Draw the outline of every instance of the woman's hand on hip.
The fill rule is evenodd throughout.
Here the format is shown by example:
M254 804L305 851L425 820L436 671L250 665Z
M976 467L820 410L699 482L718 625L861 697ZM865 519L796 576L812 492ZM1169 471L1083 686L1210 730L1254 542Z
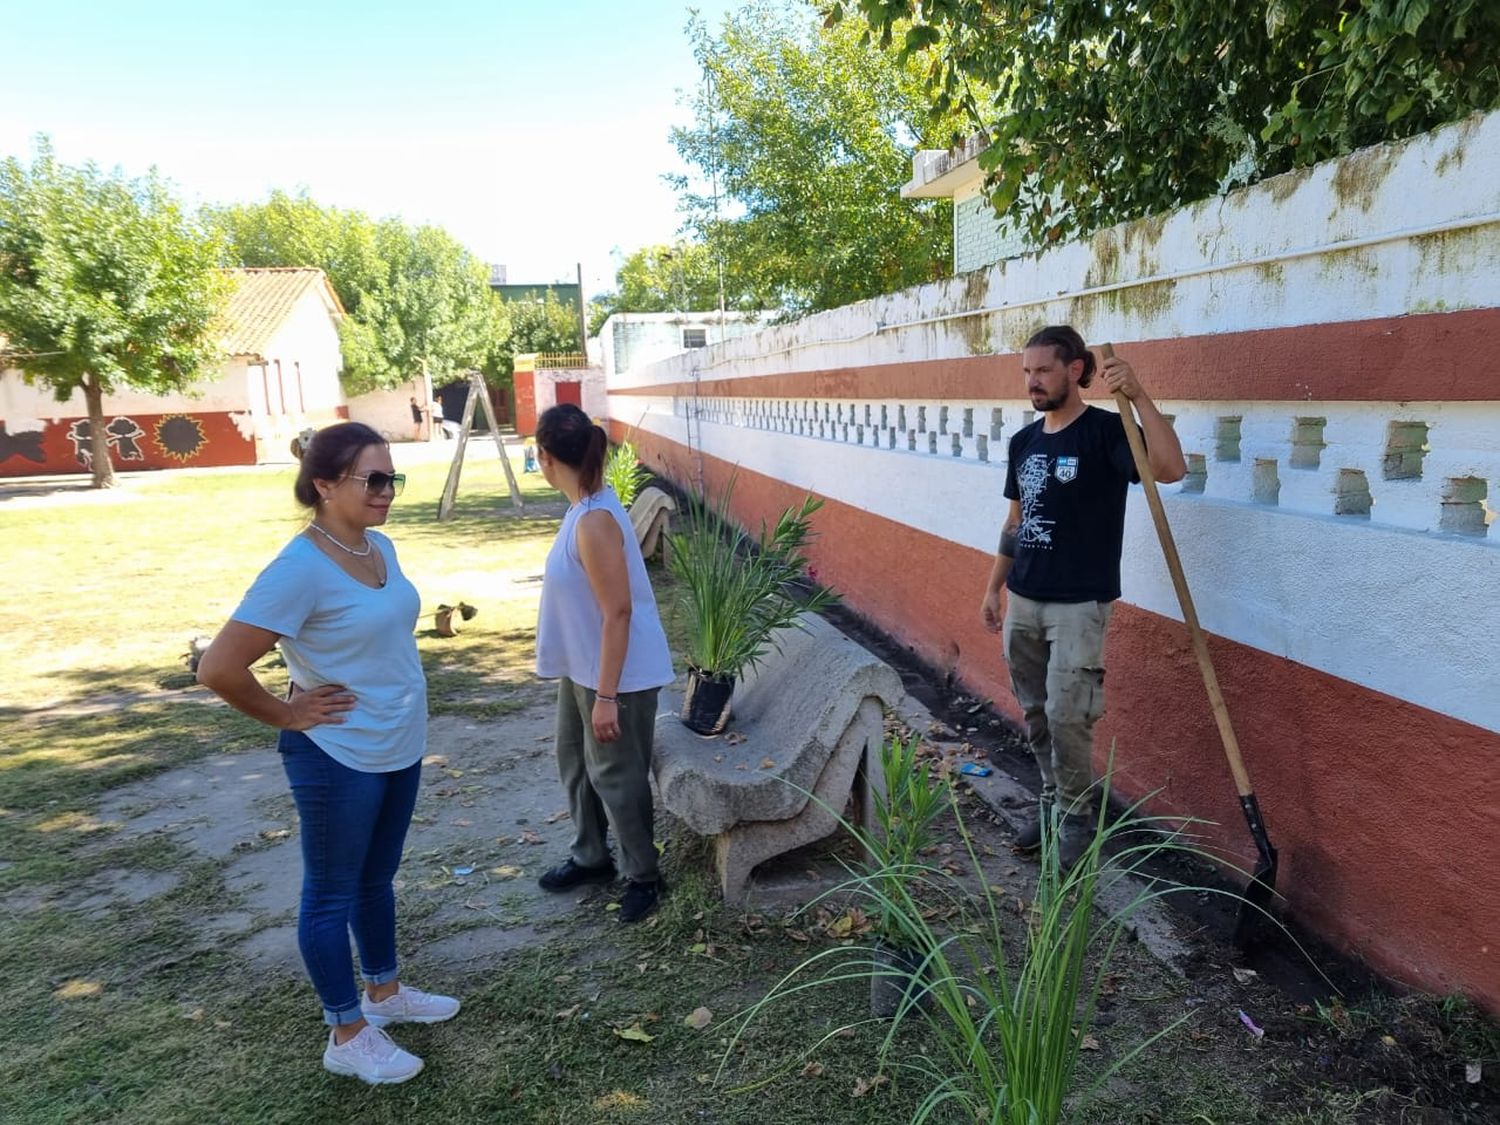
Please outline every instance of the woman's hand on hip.
M615 741L620 737L619 706L617 702L607 701L595 698L591 719L595 740L600 743L609 743Z
M295 731L305 731L319 725L344 723L344 715L355 705L355 697L343 685L323 685L315 689L307 690L296 689L288 701L289 721L284 724L284 729Z

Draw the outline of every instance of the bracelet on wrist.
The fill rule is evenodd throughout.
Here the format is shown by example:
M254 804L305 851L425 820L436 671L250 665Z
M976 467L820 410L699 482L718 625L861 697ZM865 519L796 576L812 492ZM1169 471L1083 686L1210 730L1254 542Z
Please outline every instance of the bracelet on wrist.
M596 701L601 702L618 704L618 696L612 696L596 693Z

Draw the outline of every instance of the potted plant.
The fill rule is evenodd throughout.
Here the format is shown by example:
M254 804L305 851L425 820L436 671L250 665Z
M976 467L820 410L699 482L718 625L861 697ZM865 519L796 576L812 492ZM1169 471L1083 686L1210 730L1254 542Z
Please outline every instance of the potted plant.
M799 627L799 613L820 610L836 600L834 593L817 587L799 589L806 569L805 549L812 537L810 519L823 502L808 496L800 505L786 509L771 530L763 525L757 539L736 526L728 516L735 478L731 477L714 504L696 496L689 501L681 530L669 535L670 565L678 584L686 618L688 678L681 715L683 723L699 734L718 734L728 722L730 701L737 679L775 647L777 630Z
M875 946L870 985L871 1015L881 1019L893 1018L905 1004L926 1002L926 989L916 989L923 975L925 929L912 934L906 920L921 913L913 908L910 889L924 877L921 854L933 844L933 823L950 801L948 781L928 762L918 760L921 736L913 732L906 740L892 733L881 747L881 764L886 792L875 795L876 832L862 836L867 851L866 886L876 908Z
M636 448L628 438L611 449L606 457L603 472L604 482L613 489L622 506L629 509L642 488L651 479L651 474L639 461Z

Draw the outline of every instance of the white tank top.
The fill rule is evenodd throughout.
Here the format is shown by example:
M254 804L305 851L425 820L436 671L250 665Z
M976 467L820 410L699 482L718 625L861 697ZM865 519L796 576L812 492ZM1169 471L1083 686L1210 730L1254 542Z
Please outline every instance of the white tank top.
M612 489L607 487L569 507L546 561L538 621L536 672L539 677L550 679L564 677L591 689L598 689L603 623L603 615L581 561L576 542L577 521L590 510L609 511L620 528L628 573L632 610L627 648L618 691L630 692L662 687L674 679L671 658L647 572L628 516Z

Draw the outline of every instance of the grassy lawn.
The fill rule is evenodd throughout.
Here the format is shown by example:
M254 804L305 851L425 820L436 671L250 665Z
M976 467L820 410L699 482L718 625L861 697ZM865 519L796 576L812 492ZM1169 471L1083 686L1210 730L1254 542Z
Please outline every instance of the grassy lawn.
M8 954L10 984L0 995L0 1121L396 1121L764 1121L762 1096L727 1092L732 1084L764 1077L848 1013L848 1004L833 995L780 1014L749 1037L718 1084L719 1027L696 1032L669 1015L683 995L726 1016L755 998L805 948L774 927L747 934L713 902L704 862L675 866L678 888L655 923L613 937L606 952L594 937L557 926L545 944L511 958L498 972L459 981L472 1014L447 1028L413 1030L403 1040L430 1058L428 1071L408 1088L373 1090L326 1075L318 1065L307 982L294 975L255 983L238 957L197 941L200 919L234 902L218 861L200 858L165 836L121 842L97 809L108 789L215 754L265 748L271 735L194 687L183 662L190 638L215 631L259 569L302 524L290 497L291 469L203 474L167 473L128 478L114 496L0 507L4 560L18 580L0 591L0 627L26 646L0 690L0 940ZM388 527L424 600L418 642L429 677L433 711L490 723L549 694L531 679L537 579L560 513L557 497L533 475L522 480L538 514L512 515L500 467L480 448L466 467L456 519L434 520L446 466L416 463ZM801 1076L779 1121L884 1121L901 1098L884 1090L855 1102L849 1093L868 1065L876 1033L862 1030L829 1054L820 1077ZM96 875L169 873L174 885L129 910L80 908L67 889ZM435 605L460 598L480 608L458 638L438 638L430 627ZM649 1044L616 1035L635 1024L653 1037ZM261 669L272 683L280 674L274 654Z
M129 476L115 495L0 505L0 556L14 580L0 591L0 628L17 642L0 693L0 943L7 952L7 984L0 998L0 1121L33 1122L699 1122L786 1125L907 1121L923 1092L902 1077L864 1092L885 1027L860 1023L868 1007L863 981L817 990L775 1006L725 1055L733 1018L806 956L838 938L800 919L746 917L717 903L707 851L674 834L666 855L674 891L647 925L605 928L584 910L538 927L535 940L497 962L453 965L437 985L463 994L467 1012L450 1026L402 1030L400 1041L427 1059L427 1072L405 1087L373 1089L325 1074L315 1054L320 1033L308 983L295 971L258 979L235 947L203 939L204 920L243 906L225 875L231 860L206 857L168 834L127 835L100 810L116 788L166 770L267 748L272 736L193 686L183 661L191 637L214 632L259 569L301 525L286 470ZM1486 1118L1425 1109L1468 1058L1500 1054L1493 1026L1460 1007L1376 1000L1326 1012L1302 1011L1265 989L1252 1002L1271 1034L1263 1045L1248 1040L1224 985L1175 978L1135 948L1122 956L1114 1023L1100 1030L1105 1050L1083 1061L1092 1070L1197 1004L1202 1015L1128 1068L1073 1119L1097 1125L1282 1122L1339 1125L1396 1120L1454 1122ZM507 717L551 696L531 678L537 582L562 506L536 475L524 478L529 510L515 516L492 451L480 446L470 458L455 520L434 520L445 464L402 464L411 478L388 527L424 602L417 640L429 677L432 709L504 741ZM404 940L426 943L450 932L414 895L402 898ZM458 638L437 638L431 612L461 598L480 609ZM132 901L88 902L76 888L105 879L148 888ZM653 570L670 635L678 631L665 574ZM913 1026L896 1043L897 1058L914 1056L924 1044ZM683 1015L702 1005L714 1013L706 1029L685 1026ZM415 852L406 860L414 883L433 867ZM806 1057L810 1045L847 1024L855 1024ZM271 683L281 675L272 656L262 670ZM1204 973L1229 980L1223 964Z

